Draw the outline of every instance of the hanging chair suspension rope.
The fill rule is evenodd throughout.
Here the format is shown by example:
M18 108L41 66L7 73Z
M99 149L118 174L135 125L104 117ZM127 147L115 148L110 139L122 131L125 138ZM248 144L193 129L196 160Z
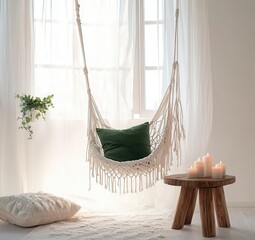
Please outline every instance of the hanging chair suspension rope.
M172 110L172 122L173 120L172 127L172 142L173 152L175 152L178 161L177 162L178 166L181 162L181 151L180 153L181 145L181 139L185 137L185 133L183 125L183 115L180 92L180 81L178 55L178 49L179 49L178 45L179 17L179 0L176 0L175 22L174 41L174 51L173 62L171 79L170 86L172 93L169 95L171 96L169 100L170 102L170 107Z
M173 60L174 59L173 65L174 69L176 66L174 65L178 64L178 29L179 23L178 25L179 21L179 0L176 0L176 4L175 19L175 25L174 42L174 56Z
M83 36L81 25L80 14L80 3L79 5L78 0L75 0L76 10L76 18L79 34L80 41L81 45L83 60L84 65L83 70L85 77L86 75L86 80L87 90L90 95L91 90L90 89L90 85L88 75L88 71L86 61L85 49L84 45Z
M97 116L100 120L102 124L102 126L108 127L106 123L105 123L101 114L97 106L94 98L91 92L90 84L89 80L88 71L86 60L86 56L85 51L83 34L81 25L80 14L80 5L78 1L79 0L75 0L76 20L78 28L79 36L81 47L82 52L83 62L84 65L83 70L85 77L86 81L87 93L89 98L89 102L88 121L88 133L90 129L90 127L89 125L92 124L91 118L96 118Z

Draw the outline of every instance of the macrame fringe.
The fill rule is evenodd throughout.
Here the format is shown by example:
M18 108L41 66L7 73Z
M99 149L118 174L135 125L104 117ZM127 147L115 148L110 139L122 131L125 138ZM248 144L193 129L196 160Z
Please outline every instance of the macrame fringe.
M88 146L88 160L90 164L90 176L95 179L98 184L102 185L106 189L114 193L134 193L142 191L145 189L153 187L157 181L163 178L167 173L172 165L172 154L169 150L171 147L171 128L161 126L165 129L161 137L161 141L156 143L158 145L152 145L153 149L152 153L148 157L138 160L123 162L119 162L103 157L100 145L96 144L94 132L90 130L90 143ZM162 120L155 123L162 123ZM151 123L151 127L153 128L153 123Z

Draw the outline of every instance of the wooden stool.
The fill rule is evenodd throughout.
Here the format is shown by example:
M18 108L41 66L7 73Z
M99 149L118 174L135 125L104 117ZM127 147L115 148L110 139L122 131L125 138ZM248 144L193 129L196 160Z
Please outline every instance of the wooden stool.
M177 174L177 175L164 176L164 183L170 185L177 186L181 186L181 189L178 202L174 219L172 229L182 229L184 225L188 225L191 224L192 219L196 203L197 194L199 190L199 199L200 213L202 226L203 236L206 237L215 237L216 235L214 212L214 204L217 217L219 227L227 228L230 227L230 222L228 214L223 186L226 185L231 184L235 182L235 176L230 176L228 175L220 179L206 178L187 178L187 174Z

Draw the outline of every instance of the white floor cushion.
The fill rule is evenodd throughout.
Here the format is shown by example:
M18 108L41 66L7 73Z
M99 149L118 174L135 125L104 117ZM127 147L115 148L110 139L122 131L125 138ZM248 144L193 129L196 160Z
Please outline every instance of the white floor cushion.
M80 210L80 206L73 202L69 200L46 193L38 192L40 193L26 193L24 194L0 197L0 219L9 223L24 227L30 227L68 219L74 215Z

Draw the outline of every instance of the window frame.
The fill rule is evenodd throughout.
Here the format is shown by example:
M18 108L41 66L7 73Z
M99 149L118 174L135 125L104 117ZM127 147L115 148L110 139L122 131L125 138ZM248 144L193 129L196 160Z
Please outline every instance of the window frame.
M149 70L162 70L166 69L164 65L165 64L162 60L162 65L147 66L145 63L145 27L149 25L154 25L158 26L161 25L164 31L164 22L165 16L162 16L162 19L152 20L145 20L145 4L144 0L140 0L136 2L136 40L135 53L134 70L133 93L133 108L132 115L135 120L136 118L143 119L147 119L151 118L157 109L146 109L146 81L145 72ZM159 11L159 0L157 0L157 11ZM158 52L159 51L159 47L157 43ZM162 76L162 82L164 79ZM159 15L159 13L156 14ZM164 56L163 57L164 60Z

